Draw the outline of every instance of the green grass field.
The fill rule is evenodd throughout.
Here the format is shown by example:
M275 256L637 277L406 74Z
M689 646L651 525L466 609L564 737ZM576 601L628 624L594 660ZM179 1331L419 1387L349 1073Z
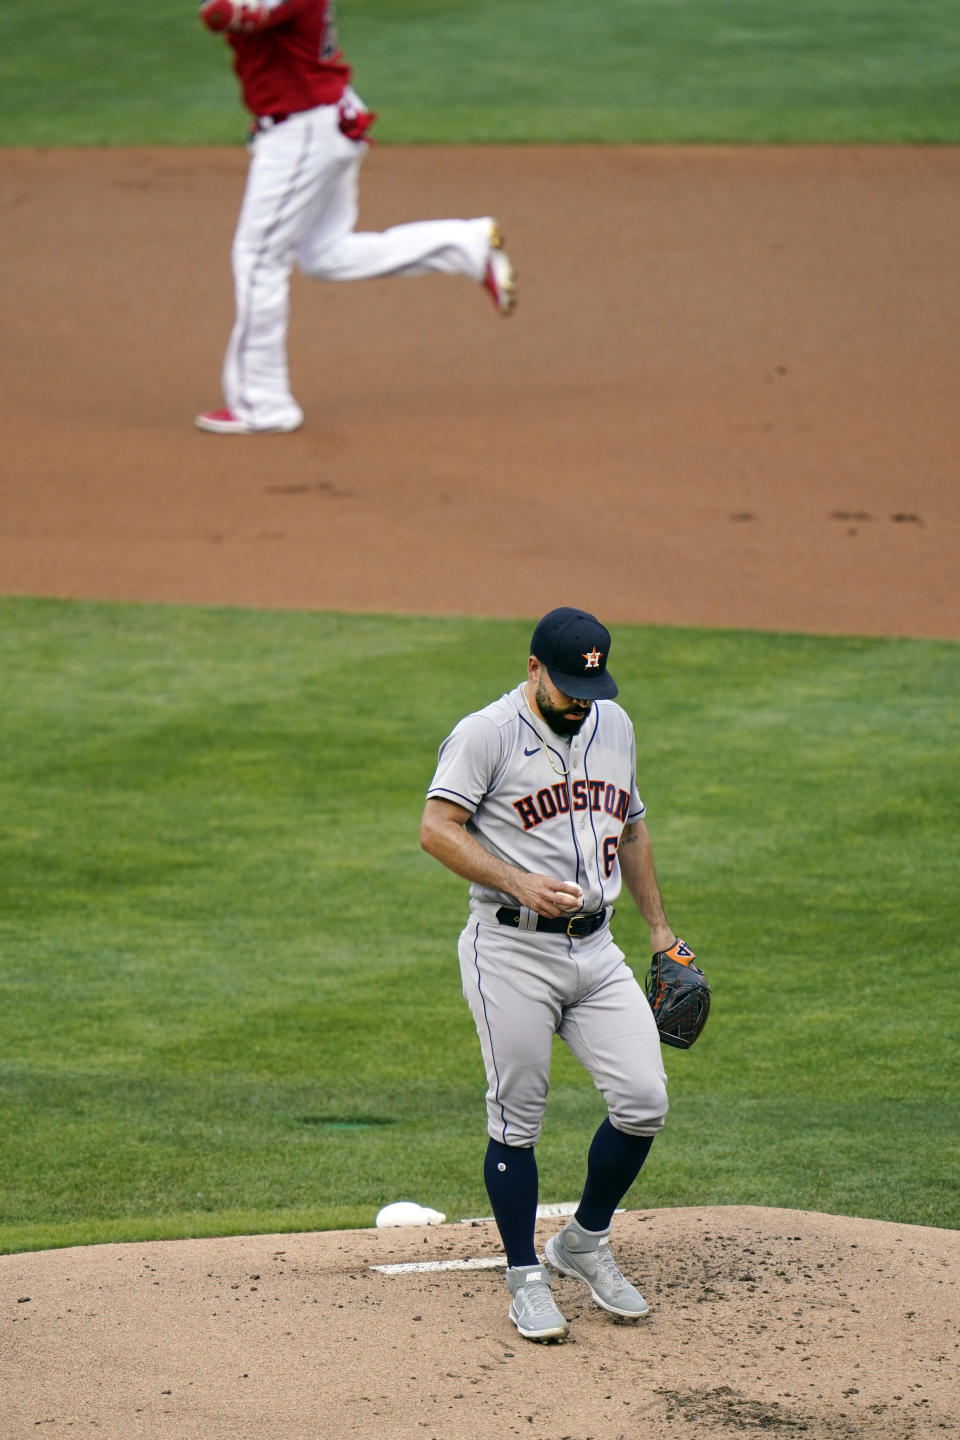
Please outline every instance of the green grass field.
M960 18L955 0L795 0L788 8L760 0L611 0L597 7L566 0L345 0L338 9L341 38L363 96L380 114L378 136L383 143L772 142L959 142L960 138ZM0 117L5 145L234 143L245 126L225 45L201 26L193 6L174 0L118 7L112 0L39 0L31 6L7 6L0 27Z
M107 1240L369 1225L381 1203L407 1195L458 1217L489 1213L480 1171L485 1140L484 1083L475 1034L459 989L454 941L465 915L465 886L418 850L417 826L438 743L461 714L508 689L523 673L530 622L402 618L1 600L0 905L0 1250ZM673 1113L627 1203L633 1206L750 1203L960 1226L955 1143L958 1117L955 864L960 738L960 648L950 643L616 627L613 669L637 729L640 779L671 919L697 949L715 988L714 1014L693 1052L666 1051ZM604 1109L591 1083L558 1043L547 1123L539 1153L544 1201L577 1198L586 1144ZM624 904L614 929L641 977L648 963L644 926Z

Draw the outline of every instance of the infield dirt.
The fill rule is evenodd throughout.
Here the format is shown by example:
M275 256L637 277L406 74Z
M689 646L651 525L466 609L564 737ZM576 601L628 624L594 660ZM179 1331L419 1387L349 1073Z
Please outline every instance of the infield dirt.
M521 308L504 323L476 286L437 278L326 288L295 280L290 364L308 425L296 436L223 438L194 431L193 413L220 404L217 375L231 317L228 251L246 163L242 151L0 151L6 283L1 289L0 592L323 609L536 616L557 602L589 605L606 620L959 638L960 150L692 150L574 149L373 150L365 168L361 222L369 228L442 214L497 214L520 272ZM1 1257L0 1437L93 1432L107 1440L303 1440L338 1436L603 1440L720 1436L763 1430L834 1440L924 1440L958 1430L958 1232L780 1210L722 1207L629 1212L616 1221L619 1258L652 1303L640 1325L612 1321L563 1280L556 1292L574 1327L564 1346L533 1346L515 1337L499 1269L385 1275L372 1264L497 1256L490 1225L103 1246Z
M0 592L408 612L538 616L562 594L612 620L946 637L960 635L958 473L960 449L960 149L373 149L363 175L361 225L496 212L521 276L518 313L503 321L477 285L439 277L336 286L294 281L290 370L308 424L295 436L217 437L193 430L194 413L220 405L219 370L233 311L228 253L247 160L238 151L0 151L0 186L6 283L0 290L0 402L4 415L0 527Z

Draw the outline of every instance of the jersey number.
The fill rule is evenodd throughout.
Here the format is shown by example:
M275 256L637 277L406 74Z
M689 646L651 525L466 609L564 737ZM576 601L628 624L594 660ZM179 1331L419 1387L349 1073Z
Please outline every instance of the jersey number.
M617 854L620 836L608 836L604 841L603 847L605 875L608 879L612 873L617 861Z

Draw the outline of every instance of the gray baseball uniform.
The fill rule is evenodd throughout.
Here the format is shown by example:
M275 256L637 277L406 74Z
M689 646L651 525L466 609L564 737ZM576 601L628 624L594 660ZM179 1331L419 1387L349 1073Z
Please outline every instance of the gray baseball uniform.
M458 941L463 989L476 1024L487 1073L488 1132L493 1139L512 1146L534 1146L539 1136L548 1088L553 1034L558 1034L593 1077L617 1129L629 1135L654 1135L662 1128L666 1111L666 1083L657 1031L647 999L610 934L609 921L622 884L617 849L624 826L642 819L646 811L636 786L634 732L628 716L613 700L595 700L581 730L570 739L557 735L531 713L522 685L462 720L444 742L427 798L448 801L472 813L465 829L490 853L515 867L575 881L585 893L581 908L559 932L544 933L534 912L520 907L513 896L471 884L470 918Z

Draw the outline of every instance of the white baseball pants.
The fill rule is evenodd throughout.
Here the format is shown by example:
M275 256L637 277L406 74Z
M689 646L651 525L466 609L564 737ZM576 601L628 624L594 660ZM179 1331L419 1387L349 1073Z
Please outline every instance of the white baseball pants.
M553 934L526 934L472 917L461 934L458 947L463 990L477 1028L487 1076L488 1134L500 1143L522 1147L534 1146L539 1138L547 1098L553 1037L558 1034L591 1077L605 1099L613 1126L626 1134L655 1136L663 1127L667 1110L667 1080L662 1061L659 1035L647 998L606 928L580 941Z
M227 408L253 428L293 427L303 416L290 390L286 346L289 315L289 283L294 263L310 278L328 281L348 281L391 275L460 274L482 282L490 252L491 222L489 217L427 221L395 226L381 233L356 233L359 169L369 145L347 139L339 130L337 106L323 106L297 114L255 136L249 173L232 248L236 314L223 367L223 390Z

